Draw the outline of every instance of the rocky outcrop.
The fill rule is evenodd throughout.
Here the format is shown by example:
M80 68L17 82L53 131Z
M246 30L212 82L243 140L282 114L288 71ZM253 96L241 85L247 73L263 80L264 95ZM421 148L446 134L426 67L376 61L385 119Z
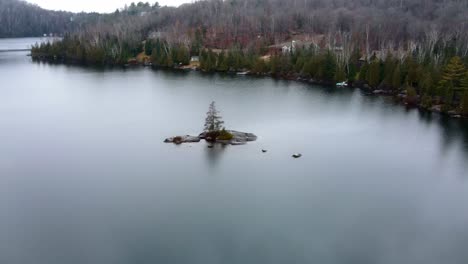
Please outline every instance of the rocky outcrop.
M189 143L196 143L201 141L201 138L199 137L187 135L185 136L178 136L165 139L164 143L172 143L176 144Z
M204 140L225 144L238 145L242 145L247 143L253 141L257 140L257 136L255 134L251 133L241 132L233 130L226 130L226 133L227 132L233 136L232 139L228 140L220 140L218 139L214 140L208 137L206 132L201 133L199 136L200 139L206 139Z
M203 132L198 136L189 136L191 135L171 137L164 140L165 143L172 143L176 144L189 143L194 143L199 142L203 139L210 142L214 142L229 145L243 145L247 143L247 142L251 142L257 140L257 136L252 133L241 132L233 130L226 130L233 136L231 139L227 140L212 139L207 137L207 133Z
M249 142L257 140L257 136L252 133L248 133L231 130L226 131L233 135L233 140L232 138L231 142Z

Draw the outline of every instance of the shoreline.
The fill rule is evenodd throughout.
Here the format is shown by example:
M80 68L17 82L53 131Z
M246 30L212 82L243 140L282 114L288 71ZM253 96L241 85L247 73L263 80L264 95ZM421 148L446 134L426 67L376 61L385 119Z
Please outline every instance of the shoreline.
M126 68L150 68L153 70L160 70L178 72L191 72L193 71L205 74L225 74L239 76L260 77L269 78L277 80L293 81L308 84L345 89L360 89L366 96L387 97L392 97L398 105L416 109L426 112L438 114L442 116L463 120L468 120L468 116L464 116L452 109L449 111L445 112L441 110L442 105L434 105L429 109L421 105L420 96L417 96L418 102L417 104L410 104L406 102L406 94L400 91L397 92L370 88L367 84L363 83L360 85L349 84L343 87L337 87L334 82L320 80L316 80L312 78L305 78L296 73L287 75L268 73L253 73L247 70L229 71L206 71L199 69L201 68L187 65L170 67L155 65L151 63L117 64L104 64L100 65L92 64L85 64L75 61L70 61L55 59L49 59L42 56L37 56L31 55L32 59L38 61L55 64L74 65L81 67L118 68L128 69Z

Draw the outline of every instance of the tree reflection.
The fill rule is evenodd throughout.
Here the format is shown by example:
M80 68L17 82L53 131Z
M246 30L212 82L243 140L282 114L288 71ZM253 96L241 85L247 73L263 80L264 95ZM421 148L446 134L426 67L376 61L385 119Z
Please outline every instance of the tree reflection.
M210 168L216 168L224 152L228 146L224 144L216 143L209 143L206 145L205 152L206 157Z

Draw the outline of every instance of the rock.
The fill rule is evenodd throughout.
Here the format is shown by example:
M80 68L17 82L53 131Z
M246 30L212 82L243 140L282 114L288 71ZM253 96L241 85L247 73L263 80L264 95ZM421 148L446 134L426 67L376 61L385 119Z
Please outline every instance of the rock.
M232 130L228 130L226 131L233 135L233 139L230 140L233 142L249 142L257 140L257 136L252 133L239 132L239 131Z
M241 132L233 130L225 130L229 133L233 135L233 138L230 140L216 140L215 142L224 144L239 145L243 145L249 142L257 140L257 136L255 134L251 133ZM208 141L213 141L211 138L206 136L207 132L202 132L198 137L198 138L207 140Z
M302 154L298 153L294 154L291 156L294 158L301 158L302 156Z
M206 135L206 132L201 133L199 136L191 136L189 135L172 137L164 140L165 143L172 143L176 144L189 143L193 143L200 142L203 138L208 142L214 142L223 144L228 145L243 145L249 142L257 140L257 136L251 133L248 133L231 130L226 131L233 135L233 138L229 140L214 140Z
M373 93L377 95L378 94L383 94L384 92L385 91L378 89L380 90L374 90Z
M440 105L435 105L429 109L433 112L439 113L443 111L440 110L442 110L442 106Z
M378 90L382 90L384 94L388 94L391 93L392 89L392 87L384 82L381 82L378 86L377 88Z
M230 142L231 145L244 145L248 143L246 142L237 142L233 141L235 142Z
M232 143L231 140L217 140L214 142L219 143L224 145L228 145Z
M185 136L179 136L168 138L163 141L166 143L173 143L177 144L188 143L193 143L200 142L200 137L199 137L187 135Z

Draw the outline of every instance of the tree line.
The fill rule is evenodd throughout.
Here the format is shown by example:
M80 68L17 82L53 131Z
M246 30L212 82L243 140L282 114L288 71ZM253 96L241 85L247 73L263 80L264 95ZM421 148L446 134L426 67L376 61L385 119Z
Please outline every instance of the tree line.
M0 0L0 38L17 37L38 37L51 34L55 36L62 36L67 33L77 32L86 30L99 24L107 24L117 20L122 17L137 16L144 12L149 13L159 8L159 4L157 2L153 4L140 2L131 4L122 8L111 14L87 13L77 13L62 11L55 11L43 9L37 5L21 0Z
M177 8L146 4L135 4L119 10L98 21L64 37L63 42L47 43L34 47L32 56L91 64L124 64L139 54L144 53L156 66L175 67L189 64L191 56L199 56L201 70L209 72L249 71L254 74L275 76L285 78L299 78L316 82L332 84L344 80L371 91L401 96L407 104L418 104L426 108L441 106L440 112L456 111L467 113L468 104L466 68L468 64L468 2L457 0L341 0L331 1L309 0L294 1L266 0L207 0L184 5ZM305 37L313 39L306 44L286 52L275 49L272 45Z

